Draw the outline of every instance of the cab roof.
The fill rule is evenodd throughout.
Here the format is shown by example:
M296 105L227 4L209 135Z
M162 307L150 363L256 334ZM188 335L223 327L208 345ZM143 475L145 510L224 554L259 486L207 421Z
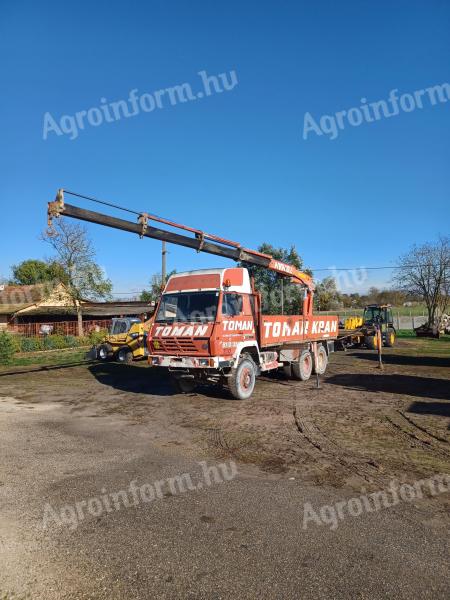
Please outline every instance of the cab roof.
M247 268L237 268L207 269L177 273L171 276L165 288L164 293L172 292L205 291L217 291L222 290L243 293L251 293L251 286L249 274Z

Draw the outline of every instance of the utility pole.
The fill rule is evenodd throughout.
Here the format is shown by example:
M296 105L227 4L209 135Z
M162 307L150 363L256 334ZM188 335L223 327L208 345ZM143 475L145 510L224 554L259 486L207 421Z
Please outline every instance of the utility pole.
M166 247L166 241L162 241L162 267L161 274L162 286L165 286L166 282L166 256L167 252Z

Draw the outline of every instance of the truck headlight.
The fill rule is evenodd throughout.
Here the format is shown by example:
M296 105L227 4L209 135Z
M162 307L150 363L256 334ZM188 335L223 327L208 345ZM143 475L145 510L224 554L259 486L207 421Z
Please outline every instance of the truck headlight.
M205 358L201 359L199 361L200 366L209 366L209 359Z

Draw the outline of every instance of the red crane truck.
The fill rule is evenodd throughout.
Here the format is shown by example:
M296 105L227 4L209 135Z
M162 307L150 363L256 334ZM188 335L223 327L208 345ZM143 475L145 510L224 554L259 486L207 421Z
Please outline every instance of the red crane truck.
M155 320L148 339L150 365L168 369L179 390L189 392L200 382L226 382L233 397L243 400L250 397L254 389L256 376L262 373L282 368L288 377L305 381L309 379L313 371L322 375L327 368L328 358L338 334L338 316L313 316L313 298L314 286L311 276L266 254L244 248L237 243L146 213L138 213L138 224L88 210L65 203L63 190L59 190L55 201L48 204L49 226L55 217L66 216L136 233L142 236L173 243L235 260L245 264L260 266L276 272L304 289L303 300L298 315L263 315L261 296L256 289L247 269L242 267L193 271L172 275L166 284L156 310ZM189 232L194 236L183 235L151 226L150 220ZM97 201L66 190L65 193Z

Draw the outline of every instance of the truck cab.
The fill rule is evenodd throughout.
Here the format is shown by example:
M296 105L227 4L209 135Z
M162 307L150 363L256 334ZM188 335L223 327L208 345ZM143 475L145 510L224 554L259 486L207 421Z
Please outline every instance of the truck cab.
M195 271L177 274L171 277L160 300L152 330L150 344L152 364L172 368L188 369L201 367L210 368L223 368L231 366L243 347L259 358L254 318L255 312L255 295L252 289L248 271L240 268Z
M391 305L387 304L372 304L365 306L363 314L364 344L370 349L376 348L375 327L379 327L381 332L383 344L387 347L391 347L394 346L396 339L396 332L393 319Z

